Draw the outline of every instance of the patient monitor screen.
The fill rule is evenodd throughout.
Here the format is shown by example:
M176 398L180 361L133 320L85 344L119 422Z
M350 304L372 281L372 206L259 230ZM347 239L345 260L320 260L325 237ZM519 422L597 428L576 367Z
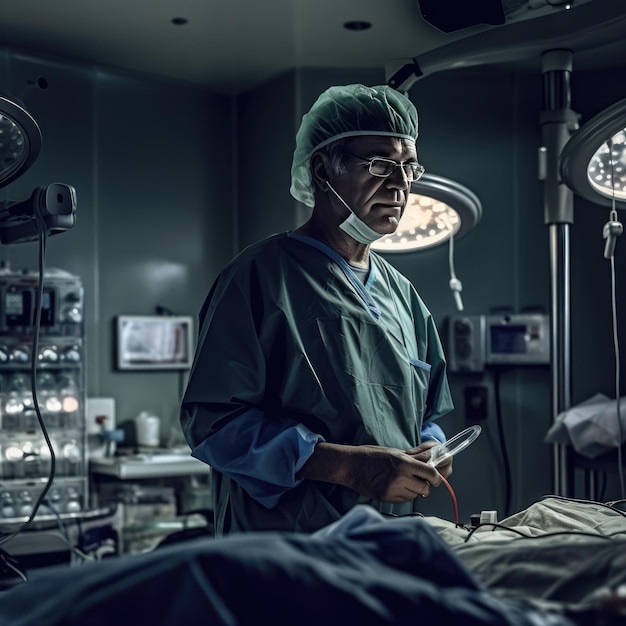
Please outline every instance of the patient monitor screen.
M490 330L491 348L491 352L495 354L518 354L527 352L526 325L503 325L501 326L491 326Z
M32 308L31 293L29 290L15 289L9 289L5 294L5 320L7 326L26 326L30 325Z
M55 324L55 294L54 290L44 288L43 291L41 314L41 326L51 326Z

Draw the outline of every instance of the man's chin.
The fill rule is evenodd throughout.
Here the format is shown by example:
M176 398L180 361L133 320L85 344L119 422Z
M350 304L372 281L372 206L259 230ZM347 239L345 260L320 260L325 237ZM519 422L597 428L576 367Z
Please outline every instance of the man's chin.
M397 229L399 225L399 219L394 216L388 216L376 223L375 230L384 235L393 234Z

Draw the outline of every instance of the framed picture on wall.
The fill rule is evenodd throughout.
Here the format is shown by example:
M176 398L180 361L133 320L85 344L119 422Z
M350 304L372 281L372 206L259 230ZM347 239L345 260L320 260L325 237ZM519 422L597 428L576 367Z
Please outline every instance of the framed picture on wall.
M190 369L193 358L193 318L189 316L144 316L122 315L116 318L116 365L119 370L159 370Z

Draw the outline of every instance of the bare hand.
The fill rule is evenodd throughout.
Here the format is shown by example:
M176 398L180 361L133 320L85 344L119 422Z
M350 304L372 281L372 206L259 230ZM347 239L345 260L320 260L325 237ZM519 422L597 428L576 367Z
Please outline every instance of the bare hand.
M421 460L410 455L398 449L371 445L354 446L350 454L348 463L349 467L346 485L365 497L373 498L387 503L399 503L409 501L419 496L426 497L430 494L430 487L439 485L441 479L438 471Z
M439 445L437 441L429 440L406 452L409 455L416 459L427 463L430 458L430 448ZM450 457L437 465L436 470L446 479L453 473L452 463L453 459Z

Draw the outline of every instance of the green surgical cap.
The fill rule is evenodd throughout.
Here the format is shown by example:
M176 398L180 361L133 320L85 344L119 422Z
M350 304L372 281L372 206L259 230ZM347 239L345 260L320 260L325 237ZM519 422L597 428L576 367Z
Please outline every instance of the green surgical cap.
M378 135L402 138L415 142L418 135L418 116L414 105L405 95L386 85L369 87L359 84L342 86L333 86L321 94L308 113L303 116L301 124L296 136L296 147L294 153L291 172L291 193L294 198L308 206L314 206L314 192L310 164L310 159L314 152L337 140L351 136Z

